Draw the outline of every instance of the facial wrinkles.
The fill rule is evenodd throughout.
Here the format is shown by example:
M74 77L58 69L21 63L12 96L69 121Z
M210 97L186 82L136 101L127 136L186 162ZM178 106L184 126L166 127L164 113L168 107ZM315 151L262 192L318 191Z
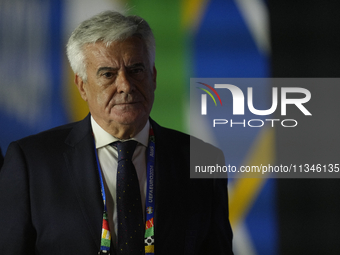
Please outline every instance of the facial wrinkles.
M101 67L108 67L117 68L117 73L115 79L107 81L101 76L102 73L97 74L97 84L99 87L100 93L97 94L97 102L102 105L107 113L110 113L114 106L118 104L128 103L140 100L140 96L137 92L132 92L132 94L122 93L118 93L117 90L118 82L126 82L130 83L130 82L126 68L126 66L120 61L104 54L105 51L102 48L100 51L95 53L94 56L100 59L99 65L95 68L97 69ZM121 77L123 75L126 77Z
M152 105L153 98L153 91L152 84L145 83L152 83L152 69L149 68L149 62L144 53L144 45L139 45L128 43L115 43L108 47L106 45L98 43L95 48L92 44L88 46L88 53L89 73L91 73L91 78L93 85L91 89L94 97L92 102L97 101L93 104L99 106L91 109L96 110L98 115L112 116L117 115L128 118L126 114L130 114L140 112L140 113L149 112ZM132 66L140 63L144 64L145 74L139 78L129 73ZM117 92L118 85L127 81L128 85L134 86L132 92ZM112 68L114 73L112 79L100 76L108 70L98 73L99 68L103 67ZM133 105L118 105L131 102L140 103ZM108 121L111 120L111 117L102 117ZM150 85L150 89L145 89L144 87Z
M88 55L88 67L93 70L94 70L94 72L90 72L91 77L87 77L94 80L95 82L95 86L94 88L97 93L95 93L96 97L95 99L99 105L103 105L105 110L106 109L108 104L109 104L110 99L108 97L107 91L104 89L106 84L105 85L105 80L100 77L100 74L96 74L99 67L104 66L112 65L112 58L108 57L105 48L101 47L97 47L96 49L89 50ZM93 60L97 60L98 61L93 61ZM91 45L88 46L91 47Z

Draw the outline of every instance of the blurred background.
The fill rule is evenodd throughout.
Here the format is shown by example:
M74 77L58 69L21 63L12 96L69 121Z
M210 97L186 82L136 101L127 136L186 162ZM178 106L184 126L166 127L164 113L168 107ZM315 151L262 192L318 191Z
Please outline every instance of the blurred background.
M156 66L158 71L156 97L151 116L162 125L188 133L189 92L190 78L247 77L339 77L340 46L340 2L333 0L274 0L270 1L258 0L98 0L0 0L0 146L5 153L10 142L53 127L81 119L87 115L89 109L79 96L73 81L73 75L65 55L65 45L71 33L80 22L104 10L113 9L145 18L153 29L156 39ZM303 254L340 254L339 230L340 226L340 181L328 179L235 179L229 181L230 201L230 218L234 233L234 251L236 255ZM323 95L318 102L310 102L316 109L327 112L325 120L314 119L297 132L287 132L281 128L273 129L261 128L251 132L225 135L230 144L225 154L227 161L248 165L260 159L272 164L288 164L292 158L307 164L315 155L314 150L318 148L318 159L329 164L328 159L337 157L340 142L338 114L340 88ZM323 102L333 102L332 108L325 108Z

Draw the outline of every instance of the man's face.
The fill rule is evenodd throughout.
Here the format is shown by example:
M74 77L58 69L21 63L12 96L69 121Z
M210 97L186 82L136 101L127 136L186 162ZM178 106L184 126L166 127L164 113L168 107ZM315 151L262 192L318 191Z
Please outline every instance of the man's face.
M101 42L85 46L85 55L87 70L87 81L83 82L80 77L76 76L76 82L82 97L88 104L91 114L99 125L119 129L131 129L138 132L143 128L149 116L154 100L154 93L156 86L156 72L155 67L151 71L145 44L139 37L131 37L125 40L113 42L108 48Z

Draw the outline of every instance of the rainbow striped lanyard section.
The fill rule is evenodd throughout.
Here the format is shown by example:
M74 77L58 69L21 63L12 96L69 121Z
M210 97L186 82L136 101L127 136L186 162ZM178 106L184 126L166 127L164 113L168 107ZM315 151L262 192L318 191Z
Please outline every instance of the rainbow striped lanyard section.
M147 184L146 199L145 208L146 212L145 235L144 241L145 245L145 255L154 255L154 225L155 197L154 186L155 152L155 138L153 130L150 125L149 136L149 142L147 150ZM101 187L101 192L104 206L102 227L101 242L100 250L97 254L110 254L111 239L111 235L107 216L106 197L101 169L98 156L96 146L95 148L95 152L100 181Z
M154 222L155 200L155 189L154 180L155 180L154 176L155 172L155 138L152 127L150 128L149 137L149 142L147 150L147 182L146 201L145 206L146 214L145 212L146 217L145 232L145 255L154 255L154 245L155 241L154 236Z

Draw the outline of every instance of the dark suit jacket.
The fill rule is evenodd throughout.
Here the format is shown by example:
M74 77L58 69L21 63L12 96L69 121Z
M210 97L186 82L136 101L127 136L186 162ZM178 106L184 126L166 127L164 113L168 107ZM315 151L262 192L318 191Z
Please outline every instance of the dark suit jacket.
M4 159L2 154L1 147L0 150L0 171L3 164Z
M83 121L66 125L25 138L10 144L5 159L4 165L0 173L0 251L1 255L14 254L32 254L63 255L68 254L93 255L99 252L103 207L94 149L94 144L89 114ZM189 172L190 145L189 136L173 130L163 128L151 120L156 139L155 194L155 254L211 254L215 255L232 254L231 247L232 234L228 218L228 202L226 180L220 179L190 179ZM215 156L210 161L215 162L223 157L219 150L194 138L196 146L202 146L202 154L198 158L204 157L204 150L212 150Z

